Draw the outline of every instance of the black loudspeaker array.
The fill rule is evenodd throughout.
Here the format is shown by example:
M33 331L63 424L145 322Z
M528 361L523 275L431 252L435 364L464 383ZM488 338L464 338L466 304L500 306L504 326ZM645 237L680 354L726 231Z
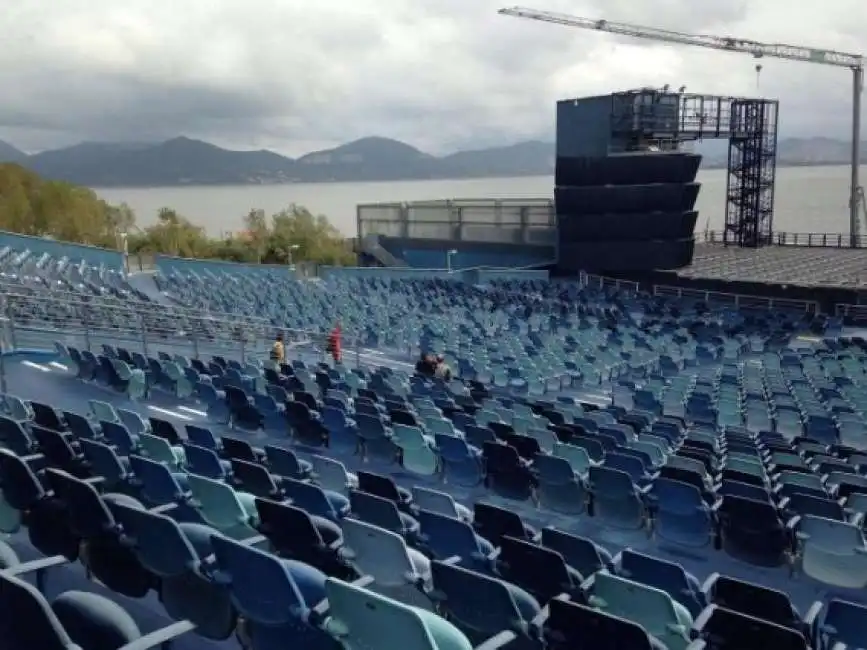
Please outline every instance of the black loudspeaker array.
M590 158L557 157L555 177L555 200L558 226L559 266L564 271L614 272L676 269L691 264L694 250L694 232L698 215L694 209L700 186L695 181L701 158L696 154L641 152Z

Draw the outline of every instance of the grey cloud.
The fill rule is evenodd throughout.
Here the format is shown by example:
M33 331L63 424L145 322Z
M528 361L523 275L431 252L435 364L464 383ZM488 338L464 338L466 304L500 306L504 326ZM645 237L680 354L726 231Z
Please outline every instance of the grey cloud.
M326 146L370 134L397 137L432 151L552 136L556 99L651 84L684 84L696 92L747 94L756 93L754 62L746 57L616 38L605 35L496 15L499 0L354 0L319 0L296 7L267 0L149 0L128 0L121 4L104 0L29 0L11 5L0 24L0 74L8 91L0 105L0 138L31 149L85 140L142 140L187 135L229 146L265 147L296 154L313 145ZM546 0L540 8L686 31L809 43L820 33L828 46L867 49L867 37L852 27L866 21L867 7L862 0L835 0L834 4L772 0L701 2L690 0ZM849 81L843 71L765 60L760 92L783 100L782 126L789 134L847 134Z

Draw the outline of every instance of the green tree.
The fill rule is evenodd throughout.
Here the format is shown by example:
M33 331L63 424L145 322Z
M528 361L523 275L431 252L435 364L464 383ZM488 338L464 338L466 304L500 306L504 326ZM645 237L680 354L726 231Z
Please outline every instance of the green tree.
M215 259L246 263L288 264L294 262L310 262L333 265L353 264L354 260L351 248L336 228L322 215L315 216L306 208L293 204L269 218L262 209L253 209L243 219L246 230L241 236L210 238L204 229L169 207L160 208L154 225L143 228L136 226L136 214L127 204L111 205L100 199L92 190L57 181L48 181L17 165L0 163L0 230L116 249L120 249L125 235L130 254L162 254L192 258Z

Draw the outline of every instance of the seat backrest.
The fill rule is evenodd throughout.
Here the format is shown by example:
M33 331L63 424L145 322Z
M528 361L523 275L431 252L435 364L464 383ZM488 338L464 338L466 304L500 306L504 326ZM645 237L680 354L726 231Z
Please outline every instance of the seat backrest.
M412 487L413 502L418 508L452 517L457 517L458 515L454 500L451 495L444 492L417 486Z
M255 503L260 523L259 529L280 550L293 549L306 549L318 547L324 543L310 516L306 511L283 503L261 498L256 498Z
M11 648L30 648L44 650L79 650L67 633L45 598L34 586L10 575L0 573L0 610L3 614L0 618L0 639Z
M520 539L526 539L527 535L522 520L517 513L494 505L476 502L474 506L474 525L479 534L497 545L502 537L508 536Z
M403 524L396 505L393 501L371 494L353 489L350 493L350 501L352 514L366 522L394 532L399 533L403 531Z
M865 544L864 537L859 527L848 523L811 515L804 515L799 524L799 532L809 535L806 544L842 554L853 554L855 548L864 548Z
M476 535L469 524L451 516L422 509L417 512L417 519L420 525L420 542L435 558L444 559L453 555L459 555L466 559L466 555L478 552L478 546Z
M534 469L538 472L538 476L541 483L551 485L564 485L576 483L577 479L575 471L566 458L544 454L538 454L534 460Z
M413 566L404 540L400 535L362 521L345 518L341 523L344 540L344 549L348 551L347 559L363 573L374 577L378 583L391 585L398 584L405 584L407 575L413 572Z
M135 549L137 557L144 567L159 577L173 577L185 574L198 557L195 550L180 529L177 522L167 516L118 502L112 502L111 510L123 528L123 534L132 544Z
M709 603L717 605L727 609L757 617L780 625L791 626L795 618L793 608L788 596L783 592L767 587L737 579L730 576L715 573L706 580L705 589Z
M391 478L371 472L363 471L357 472L358 482L358 488L363 492L396 502L400 502L400 496L396 487Z
M334 635L345 647L354 649L399 647L408 650L471 650L471 645L458 630L444 621L436 626L440 629L429 629L426 619L419 610L352 584L329 578L326 582L326 593L329 605L329 617L326 621L324 629Z
M740 613L711 604L701 615L695 623L695 630L700 638L708 642L712 647L731 648L773 648L773 650L808 650L807 642L800 632L746 614Z
M542 545L559 553L564 559L568 565L573 567L586 578L605 566L606 563L611 561L610 555L589 539L575 535L551 527L547 527L542 530Z
M192 474L188 474L186 478L194 499L200 503L199 511L207 523L219 529L224 529L236 525L240 519L245 515L245 511L233 488L226 484L216 480Z
M477 634L491 636L501 630L512 628L516 622L522 621L522 615L506 584L498 579L451 564L435 560L431 564L433 596L447 613L449 618L457 622L462 629L470 630Z
M502 537L500 545L500 553L497 559L501 575L506 579L531 593L543 603L565 591L572 583L572 579L568 572L567 567L561 555L555 551L524 540L510 537Z
M544 624L543 631L547 650L559 650L592 649L613 650L623 648L631 650L651 650L653 646L647 632L639 625L631 621L574 603L554 598L549 604L549 615Z
M595 601L608 613L626 618L640 624L651 633L658 631L665 631L667 625L678 625L680 621L670 596L663 591L612 574L605 570L595 574L591 604Z
M313 473L316 481L326 489L343 492L349 488L349 477L345 467L340 461L325 456L313 455L310 459L313 469Z
M850 602L833 597L826 606L824 616L819 624L824 628L833 630L833 634L829 634L835 642L842 642L857 648L867 637L867 605ZM816 630L820 636L826 633L823 629Z
M102 535L110 526L114 522L111 513L92 484L72 476L66 472L49 467L45 472L48 483L67 508L70 518L70 523L73 531L83 539L91 539Z
M233 602L240 613L254 622L273 626L286 624L309 608L285 564L276 556L220 535L212 535L211 541L220 572L219 577L229 583Z

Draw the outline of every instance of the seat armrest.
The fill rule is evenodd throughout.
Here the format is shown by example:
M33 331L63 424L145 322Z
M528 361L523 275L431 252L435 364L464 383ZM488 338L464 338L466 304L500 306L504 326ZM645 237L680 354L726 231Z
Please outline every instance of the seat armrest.
M196 626L191 622L186 620L173 623L170 625L145 635L136 640L121 647L119 650L147 650L151 648L161 647L165 648L173 640L185 634L194 630Z
M5 575L16 576L21 576L30 573L43 571L47 569L64 565L70 562L65 556L60 555L56 555L19 564L2 570Z

